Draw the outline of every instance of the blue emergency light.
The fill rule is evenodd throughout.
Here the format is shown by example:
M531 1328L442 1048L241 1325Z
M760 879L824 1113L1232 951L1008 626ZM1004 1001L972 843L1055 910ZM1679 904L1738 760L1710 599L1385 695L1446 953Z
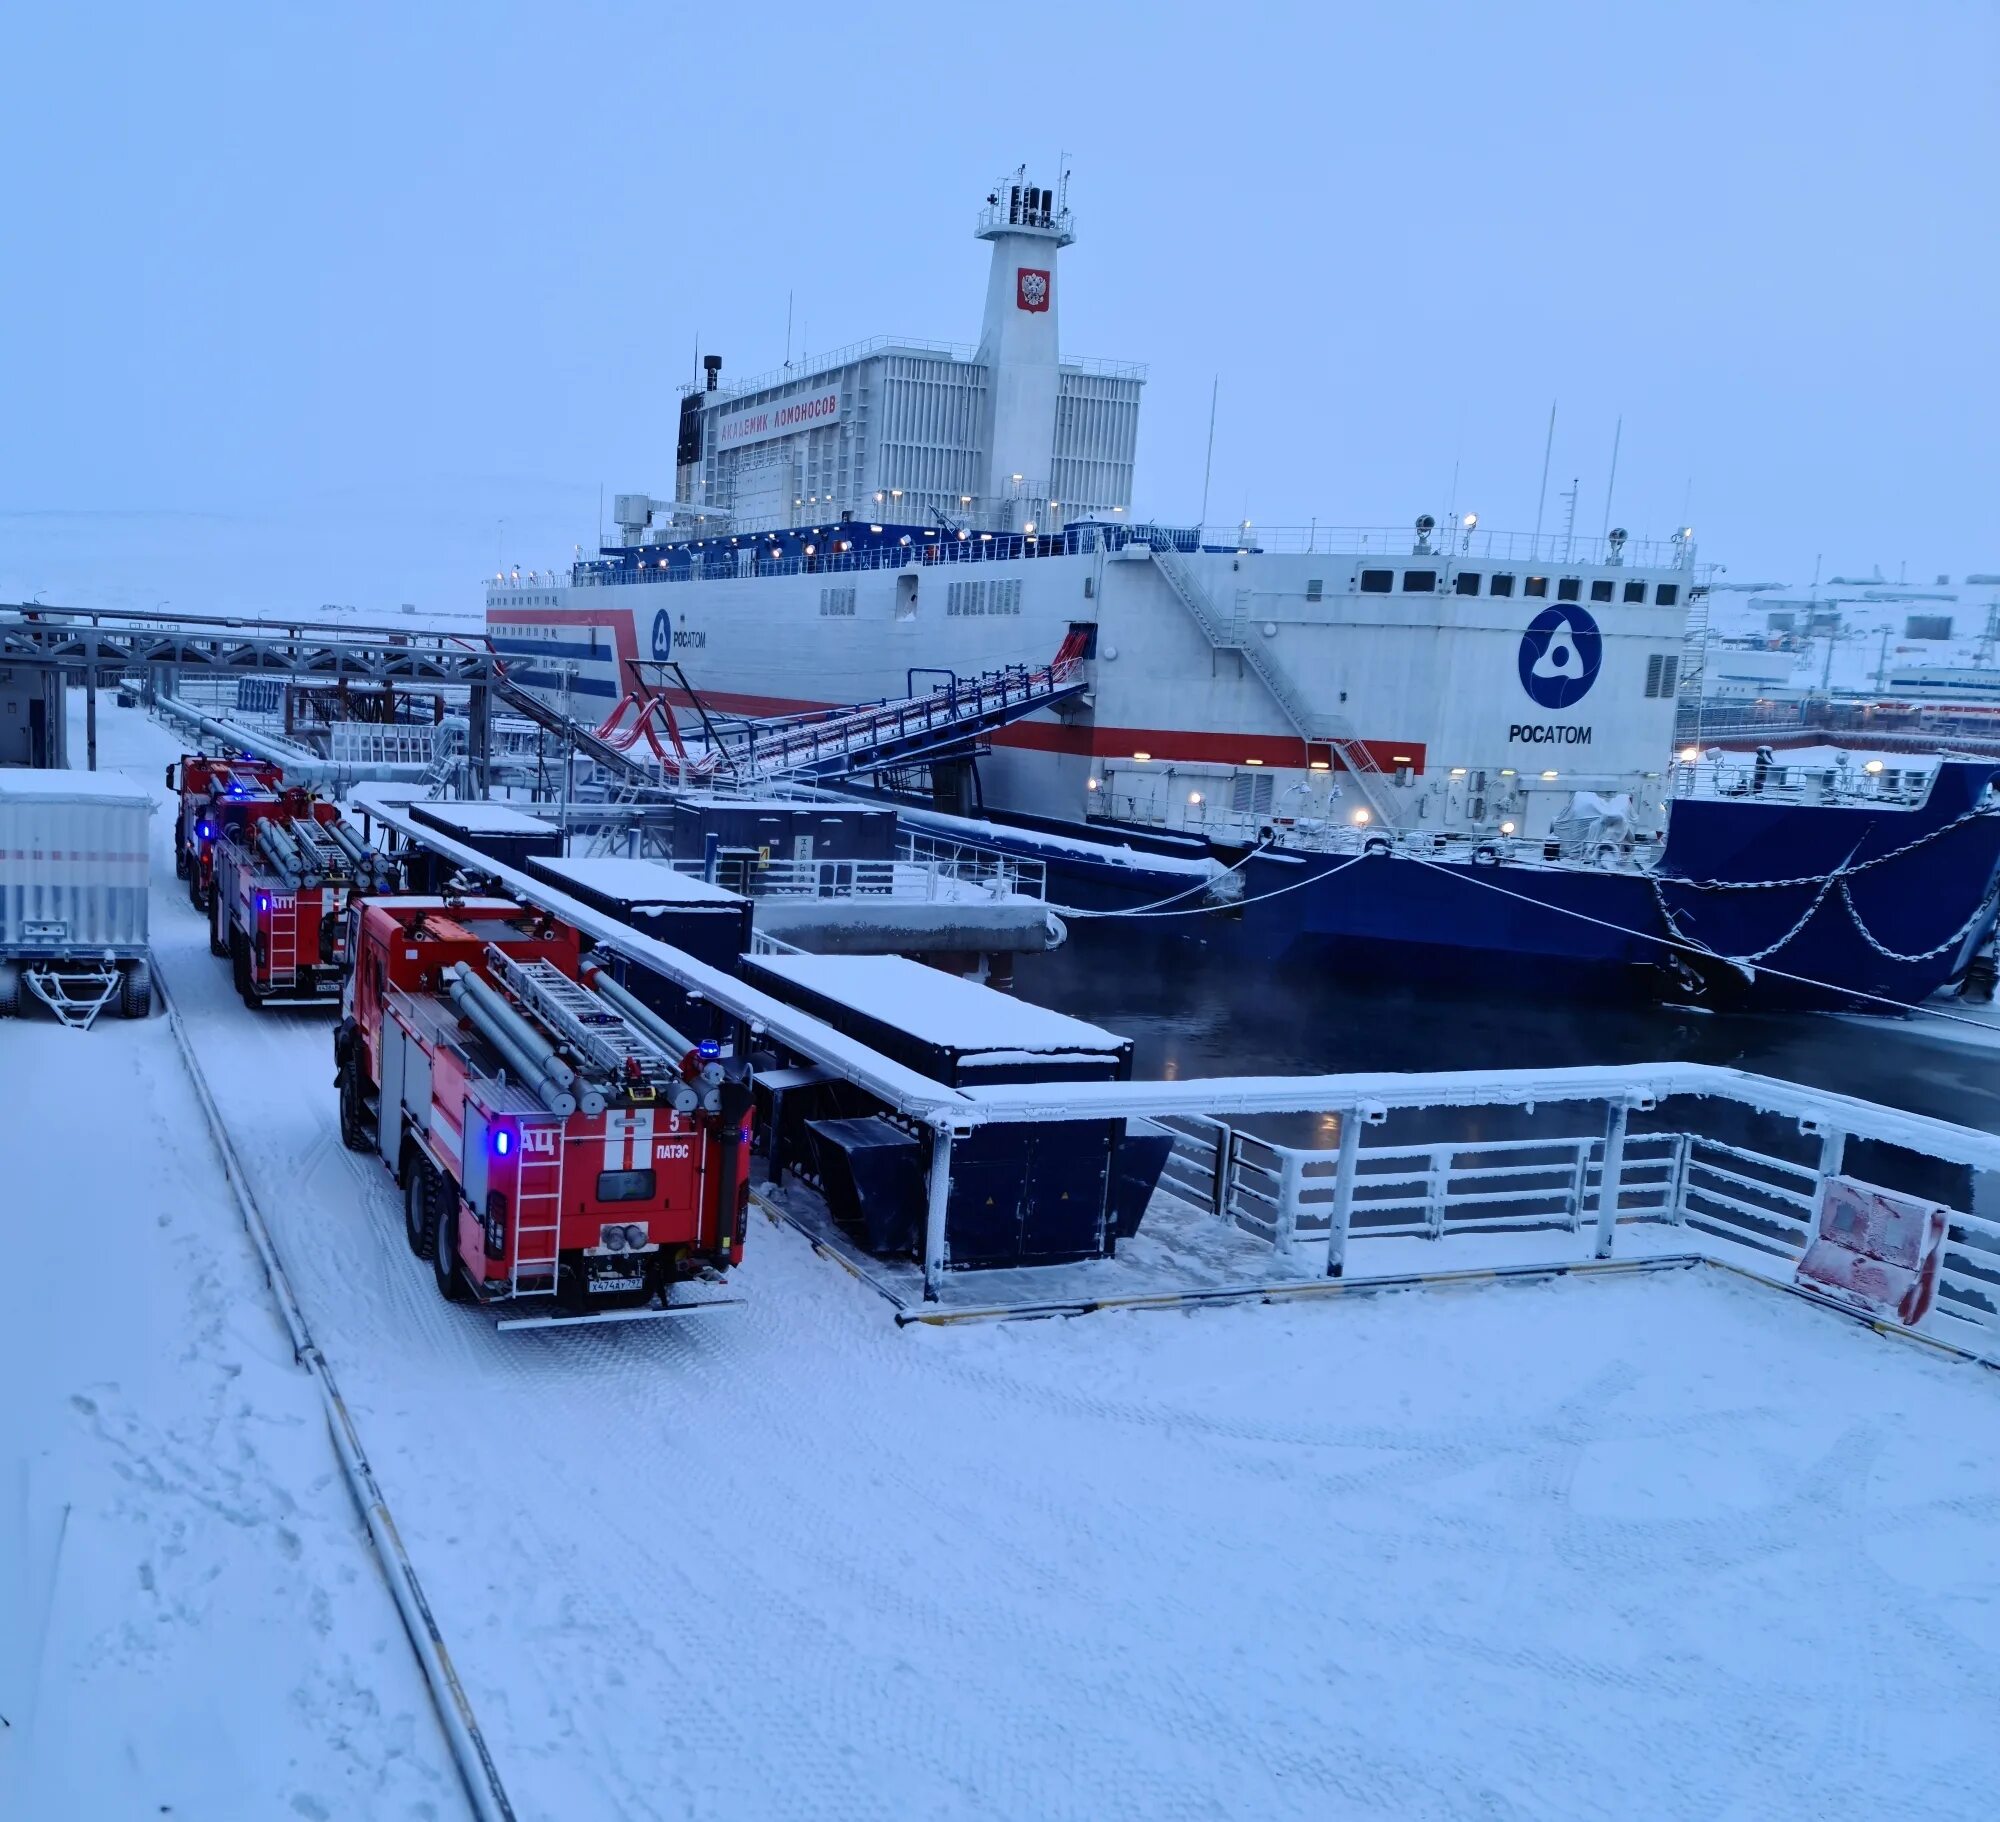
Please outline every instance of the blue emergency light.
M494 1148L497 1156L505 1157L509 1154L511 1147L511 1135L506 1129L496 1129L494 1133Z
M720 1057L721 1049L719 1041L712 1039L700 1041L697 1047L699 1055L705 1059L714 1059Z

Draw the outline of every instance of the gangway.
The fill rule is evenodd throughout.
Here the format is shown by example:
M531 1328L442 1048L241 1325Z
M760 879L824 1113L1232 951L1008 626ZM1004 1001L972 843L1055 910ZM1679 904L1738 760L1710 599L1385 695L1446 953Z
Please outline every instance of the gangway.
M628 754L642 737L651 747L663 772L683 784L727 783L748 786L856 775L939 754L1081 695L1085 689L1083 636L1073 633L1048 665L1004 667L941 684L926 693L767 721L726 724L710 719L689 690L706 732L700 744L684 742L665 691L640 684L626 695L586 745L618 751L622 769L638 764Z

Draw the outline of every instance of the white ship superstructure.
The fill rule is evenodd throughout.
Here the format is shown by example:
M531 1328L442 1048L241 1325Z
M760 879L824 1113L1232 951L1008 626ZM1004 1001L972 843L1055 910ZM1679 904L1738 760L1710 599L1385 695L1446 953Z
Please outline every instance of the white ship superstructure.
M563 576L501 574L488 587L488 625L524 683L589 720L674 660L709 705L757 717L908 694L929 680L1048 660L1076 633L1087 649L1091 689L1080 701L1001 731L979 769L985 802L998 808L1223 833L1250 827L1358 822L1538 834L1573 807L1577 791L1626 796L1637 829L1659 826L1691 609L1701 598L1691 533L1651 547L1626 538L1515 537L1423 515L1397 533L1216 529L1138 522L1130 503L1142 371L1066 361L1059 348L1060 252L1075 236L1065 198L1018 175L989 193L974 231L992 246L981 341L968 351L889 338L728 390L712 357L682 403L675 499L619 496L619 541Z

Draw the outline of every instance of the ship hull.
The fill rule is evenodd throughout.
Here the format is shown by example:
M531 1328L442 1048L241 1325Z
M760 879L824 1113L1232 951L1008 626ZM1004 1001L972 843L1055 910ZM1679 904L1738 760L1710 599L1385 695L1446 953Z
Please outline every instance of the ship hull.
M1114 912L1121 932L1201 945L1246 963L1586 999L1612 997L1745 1010L1893 1013L1921 1002L1954 980L1992 933L2000 906L2000 814L1980 807L1998 767L1946 762L1925 804L1912 811L1804 808L1753 802L1689 802L1678 806L1663 867L1652 873L1576 866L1420 859L1395 851L1343 856L1260 851L1236 862L1242 892L1234 907L1197 912L1186 874L1128 852L1114 859L1084 857L1034 831L990 827L983 836L1048 865L1051 897L1084 913Z

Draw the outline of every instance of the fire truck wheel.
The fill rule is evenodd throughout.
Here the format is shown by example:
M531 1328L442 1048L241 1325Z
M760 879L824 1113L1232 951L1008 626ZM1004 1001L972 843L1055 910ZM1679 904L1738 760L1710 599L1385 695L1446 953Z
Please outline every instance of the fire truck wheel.
M358 1071L354 1060L352 1055L342 1063L338 1083L341 1137L346 1149L364 1153L374 1149L373 1136L368 1129Z
M435 1204L437 1200L436 1187L439 1175L434 1165L421 1153L412 1148L404 1159L403 1180L407 1241L412 1254L421 1259L430 1259L436 1240Z
M176 878L186 879L189 873L188 850L176 839L174 854Z
M447 1302L466 1301L470 1293L462 1273L457 1247L459 1196L456 1185L447 1177L440 1176L431 1256L439 1292Z
M260 1003L253 990L251 965L248 940L241 929L231 931L230 949L235 986L246 1006L253 1010L260 1009Z
M191 863L187 876L188 882L188 893L190 901L197 909L205 909L206 905L202 894L199 873Z
M150 1016L152 1001L152 982L149 962L143 958L134 962L123 975L120 986L120 1015L129 1019L143 1019Z
M209 945L211 954L217 957L226 957L229 953L229 947L223 936L221 903L219 894L212 900L209 910Z

